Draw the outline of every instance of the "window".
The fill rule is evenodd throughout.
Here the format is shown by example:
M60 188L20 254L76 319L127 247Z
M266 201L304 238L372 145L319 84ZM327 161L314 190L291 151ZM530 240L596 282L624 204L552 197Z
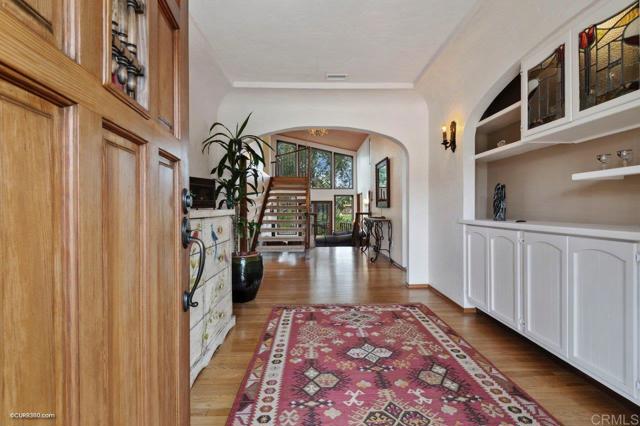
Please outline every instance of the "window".
M314 234L323 236L332 234L332 201L312 201L311 206L312 212L316 214Z
M565 45L563 44L556 49L553 53L539 64L528 70L528 128L531 129L564 117L565 96L564 89L565 62L564 58L565 52Z
M335 230L337 233L346 232L352 232L354 211L353 195L334 195L335 203Z
M639 10L638 1L633 3L615 15L602 22L592 25L580 32L578 42L579 50L580 110L584 110L624 95L639 89L640 79L640 48L638 42L638 22Z
M297 176L297 163L295 151L297 150L297 145L293 143L281 141L277 141L277 158L276 163L277 167L276 176Z
M302 145L298 145L298 176L302 177L306 177L307 175L307 154L309 149Z
M311 168L312 166L311 175L311 187L315 189L332 189L332 152L314 148L312 151Z
M337 189L353 189L353 157L345 154L334 153L334 187Z

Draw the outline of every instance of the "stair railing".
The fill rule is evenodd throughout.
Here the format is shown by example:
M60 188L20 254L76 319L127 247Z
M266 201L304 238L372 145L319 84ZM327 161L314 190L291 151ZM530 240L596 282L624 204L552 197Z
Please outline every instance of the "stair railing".
M256 251L259 239L261 232L262 224L270 193L272 185L273 178L271 178L264 192L263 199L259 215L250 250L253 252Z
M300 148L289 152L278 154L275 156L275 160L271 162L274 175L278 177L306 177L306 207L307 213L305 214L306 218L305 248L309 249L310 245L311 224L310 221L311 201L310 197L311 181L311 158L312 150L306 146ZM306 152L306 166L304 171L300 166L299 154L303 152ZM295 164L295 172L294 176L284 173L284 167L290 167L291 163ZM259 224L261 227L262 216L261 216ZM254 243L257 247L257 238Z

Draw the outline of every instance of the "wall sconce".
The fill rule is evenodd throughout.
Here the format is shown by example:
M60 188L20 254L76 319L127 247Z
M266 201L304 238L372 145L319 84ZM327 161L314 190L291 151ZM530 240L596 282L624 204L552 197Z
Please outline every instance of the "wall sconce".
M447 131L446 126L442 126L442 133L443 139L442 144L446 151L449 147L453 153L456 149L456 122L452 121L450 124L450 140L447 139Z

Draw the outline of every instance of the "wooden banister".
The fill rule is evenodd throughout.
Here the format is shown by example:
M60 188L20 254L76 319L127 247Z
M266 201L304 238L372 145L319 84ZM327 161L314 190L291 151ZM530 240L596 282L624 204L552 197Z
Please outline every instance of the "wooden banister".
M257 227L254 234L251 246L251 250L252 252L256 251L258 243L261 230L262 223L267 205L269 196L272 186L273 181L274 177L271 177L268 184L266 190L265 188L263 200L260 212L257 223Z

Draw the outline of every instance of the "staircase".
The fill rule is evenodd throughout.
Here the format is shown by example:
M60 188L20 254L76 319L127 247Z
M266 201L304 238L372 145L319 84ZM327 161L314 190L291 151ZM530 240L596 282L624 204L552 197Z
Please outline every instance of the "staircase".
M309 246L309 218L310 198L308 177L289 177L277 176L271 178L267 190L258 222L260 229L254 240L254 249L263 252L304 252Z

